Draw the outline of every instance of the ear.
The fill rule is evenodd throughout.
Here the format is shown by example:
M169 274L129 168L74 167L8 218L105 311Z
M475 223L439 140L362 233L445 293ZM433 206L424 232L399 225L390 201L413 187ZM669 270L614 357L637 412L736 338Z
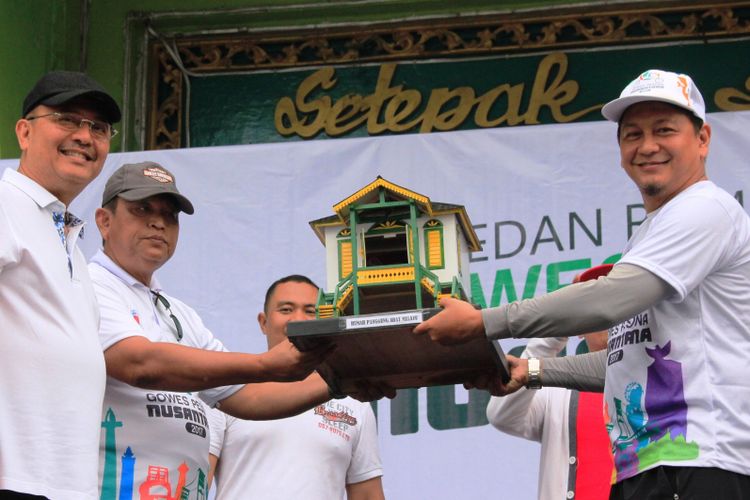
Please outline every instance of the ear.
M29 141L29 137L31 129L29 122L25 119L21 119L16 122L15 130L19 146L21 151L25 151L28 147Z
M260 312L259 314L258 312L257 320L259 324L260 328L263 333L263 334L267 336L266 328L267 322L267 317L265 313L264 312Z
M704 123L698 134L699 147L701 160L705 162L708 155L709 147L711 136L711 128L709 124Z
M704 123L698 135L700 143L702 147L706 147L710 144L711 134L711 129L710 124Z
M95 212L95 218L96 224L99 230L103 240L106 242L111 224L112 214L109 210L102 208L97 208Z

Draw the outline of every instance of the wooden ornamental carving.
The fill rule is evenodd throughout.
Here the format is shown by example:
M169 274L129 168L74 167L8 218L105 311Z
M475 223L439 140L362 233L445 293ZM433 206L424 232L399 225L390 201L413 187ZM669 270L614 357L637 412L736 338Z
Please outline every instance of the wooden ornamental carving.
M207 36L183 36L166 41L176 50L181 60L179 65L166 49L162 39L151 38L149 42L149 105L146 149L180 148L183 129L184 84L182 69L194 74L245 72L255 70L434 58L548 51L554 49L613 46L659 42L700 40L746 36L750 33L750 2L685 2L677 7L675 3L645 8L643 3L636 5L596 6L597 12L586 12L580 7L543 15L536 11L521 14L491 15L350 27ZM728 89L724 97L727 103L747 106L750 100L747 94Z

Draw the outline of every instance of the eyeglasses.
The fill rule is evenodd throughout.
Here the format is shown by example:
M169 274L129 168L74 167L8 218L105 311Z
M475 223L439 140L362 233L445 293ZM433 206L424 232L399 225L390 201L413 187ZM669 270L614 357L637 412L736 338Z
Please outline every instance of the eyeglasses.
M169 315L170 319L173 321L176 332L175 335L179 342L183 337L183 330L181 324L179 320L174 314L171 309L169 301L162 295L158 291L151 290L151 292L154 296L154 304L158 307L159 302Z
M69 132L73 132L79 129L85 124L89 126L90 132L93 138L99 141L108 141L117 135L118 131L112 128L111 124L101 121L88 119L72 113L54 112L46 114L27 117L26 120L31 121L40 118L49 118L63 129Z

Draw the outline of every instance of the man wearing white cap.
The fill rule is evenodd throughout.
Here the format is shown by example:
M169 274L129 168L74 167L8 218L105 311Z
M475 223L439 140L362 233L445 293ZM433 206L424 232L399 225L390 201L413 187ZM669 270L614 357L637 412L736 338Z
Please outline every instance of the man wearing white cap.
M544 359L539 363L511 357L512 380L506 385L492 376L475 382L497 395L512 393L528 383L588 390L603 390L617 475L610 499L705 498L733 500L746 497L750 487L750 385L746 357L750 335L750 219L737 200L708 180L705 166L711 135L701 94L689 76L660 70L647 70L630 83L617 98L602 108L604 117L617 123L622 167L640 190L648 215L625 247L622 258L607 277L570 286L543 296L481 311L459 300L444 300L445 311L414 329L441 343L458 343L485 335L489 338L569 336L609 327L608 351L558 359Z

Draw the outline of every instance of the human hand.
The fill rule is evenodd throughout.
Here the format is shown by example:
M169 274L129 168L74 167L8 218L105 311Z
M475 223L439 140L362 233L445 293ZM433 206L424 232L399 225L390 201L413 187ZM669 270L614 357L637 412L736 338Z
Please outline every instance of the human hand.
M510 380L505 384L499 375L495 373L481 375L474 380L463 385L467 389L475 388L488 391L494 396L505 396L513 393L526 386L528 382L528 360L524 358L520 358L510 355L506 356L510 373Z
M444 309L431 318L421 323L414 328L413 333L420 335L426 334L434 341L444 345L462 344L477 338L481 338L485 336L484 326L480 311L471 304L461 300L446 297L440 300L440 305Z
M260 355L263 368L267 381L288 382L303 380L330 354L334 347L333 345L320 345L310 350L299 351L287 338L265 353Z
M386 384L375 382L366 382L362 381L357 383L356 391L348 395L362 402L371 402L386 397L392 400L396 395L396 390Z

